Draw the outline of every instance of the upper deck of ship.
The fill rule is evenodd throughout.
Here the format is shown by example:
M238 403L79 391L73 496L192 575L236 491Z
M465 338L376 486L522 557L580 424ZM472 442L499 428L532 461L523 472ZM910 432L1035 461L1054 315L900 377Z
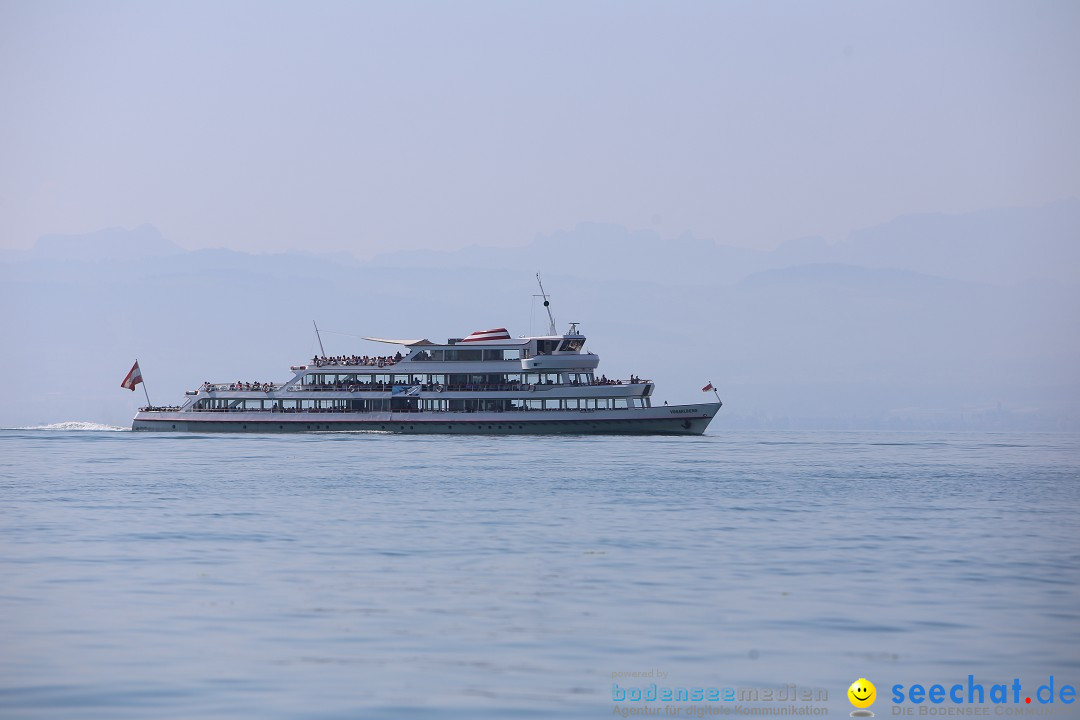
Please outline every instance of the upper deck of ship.
M437 372L482 372L585 370L595 369L599 363L599 356L585 351L586 337L577 330L577 323L572 323L568 332L562 335L529 336L512 338L505 328L477 331L463 338L450 338L444 343L436 343L426 339L413 340L364 337L365 340L405 347L407 352L379 358L373 363L377 367L394 366L398 371ZM373 364L369 356L358 357L346 358L345 365L369 366ZM318 367L327 367L328 363L316 358Z
M608 378L595 373L600 357L585 350L586 338L573 322L568 333L512 338L504 328L475 332L464 338L450 338L443 344L424 339L411 340L364 337L370 341L399 346L400 350L391 355L360 355L314 356L306 364L290 366L294 376L283 383L246 382L226 383L205 382L198 390L188 391L188 396L202 396L208 393L237 397L287 396L297 391L390 391L397 386L477 391L544 390L595 393L603 388L611 395L649 395L652 382L633 375L625 379Z

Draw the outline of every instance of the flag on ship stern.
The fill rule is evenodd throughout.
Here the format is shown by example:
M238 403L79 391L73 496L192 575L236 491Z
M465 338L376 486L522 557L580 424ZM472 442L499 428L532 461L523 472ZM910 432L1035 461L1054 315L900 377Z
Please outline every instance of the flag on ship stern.
M143 382L143 380L139 366L137 359L120 386L134 392L137 384Z
M715 389L712 383L711 382L701 389L703 390L701 391L706 392L711 391Z

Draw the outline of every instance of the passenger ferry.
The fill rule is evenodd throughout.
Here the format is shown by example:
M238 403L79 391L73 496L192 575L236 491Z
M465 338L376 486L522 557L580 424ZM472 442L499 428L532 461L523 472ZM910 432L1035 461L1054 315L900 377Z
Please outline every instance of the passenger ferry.
M641 378L610 379L597 372L599 357L585 349L586 338L572 322L566 334L556 334L553 318L547 335L513 339L504 328L479 331L438 344L425 339L363 338L401 348L385 356L315 356L306 364L292 367L293 377L284 383L208 383L187 392L183 403L175 407L143 407L135 414L133 431L254 432L378 431L399 433L482 434L702 434L722 404L717 396L716 402L676 406L653 406L654 383Z

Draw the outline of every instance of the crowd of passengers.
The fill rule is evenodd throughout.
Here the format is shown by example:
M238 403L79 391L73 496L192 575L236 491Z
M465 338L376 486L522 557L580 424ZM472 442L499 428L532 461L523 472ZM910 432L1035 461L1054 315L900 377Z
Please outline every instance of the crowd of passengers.
M218 413L235 412L260 412L283 413L316 413L339 412L358 412L358 410L347 408L338 408L284 407L276 403L269 407L261 408L229 407L197 407L192 409L197 412L214 412ZM178 406L177 408L147 408L154 410L179 410Z
M316 367L331 366L361 366L384 367L393 365L402 360L404 356L399 352L392 356L359 356L355 355L349 356L316 356L312 358L310 364Z
M516 381L505 383L470 383L446 385L442 384L409 383L402 381L387 383L368 381L347 382L339 380L333 383L306 383L303 389L358 391L385 391L397 387L412 387L417 386L423 391L513 391L537 385L555 385L554 381L549 379L535 384L529 384ZM590 382L580 382L576 380L569 384L575 386L624 385L622 380L609 379L603 376ZM632 374L628 384L638 384L646 381Z
M514 391L531 385L517 381L506 383L471 383L454 385L432 384L418 384L422 391L462 390L473 391ZM371 381L344 382L339 380L334 383L312 383L303 385L305 389L358 391L364 390L383 391L391 389L395 386L405 387L411 384L401 381L390 384ZM273 383L237 381L220 387L206 380L200 389L204 391L222 390L237 391L258 391L269 392L277 388ZM622 379L607 379L605 374L589 383L576 380L569 384L575 386L608 385L624 385ZM646 382L637 376L631 375L628 384L637 384ZM556 383L549 379L536 384L541 385L552 385ZM337 358L322 358L334 364ZM389 357L389 364L393 364L395 358ZM381 363L385 358L376 358ZM370 360L366 356L360 360Z
M625 383L620 379L608 379L605 375L601 375L601 377L595 380L590 384L597 385L621 385ZM645 382L638 376L631 374L629 381L629 384L637 384Z
M377 391L383 391L390 390L395 387L418 387L423 391L464 390L517 390L529 386L519 381L499 384L483 383L454 384L450 385L441 384L409 383L398 381L393 383L369 382L358 381L352 382L337 381L333 383L308 383L303 385L305 389L358 391L362 390Z
M200 389L204 391L222 390L239 391L262 391L269 392L275 389L276 386L272 383L254 382L244 382L240 381L222 386L216 385L206 380Z

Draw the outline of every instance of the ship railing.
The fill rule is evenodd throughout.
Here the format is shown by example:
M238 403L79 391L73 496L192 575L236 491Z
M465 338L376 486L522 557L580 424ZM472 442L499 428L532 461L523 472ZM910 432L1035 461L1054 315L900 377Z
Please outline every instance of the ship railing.
M520 383L500 384L432 384L426 383L400 384L376 383L372 384L362 383L342 383L340 384L306 384L289 388L290 391L328 391L351 392L392 392L395 388L405 391L418 386L422 392L496 391L514 391L527 390L532 386Z
M199 391L204 392L217 392L221 391L244 392L271 392L275 390L280 390L283 386L279 384L269 383L205 383L199 387Z
M364 392L389 392L396 388L410 389L417 385L377 383L308 384L287 386L270 383L205 383L195 391L186 391L187 395L197 395L203 392L236 392L269 393L285 389L291 392L311 391ZM535 391L539 389L610 386L632 386L642 384L652 384L652 380L633 378L625 381L616 379L598 380L592 382L552 383L538 383L530 384L520 383L498 384L471 383L461 384L419 384L422 392L496 392Z
M307 366L317 368L348 367L390 367L403 360L403 356L362 357L353 356L339 358L317 357L308 362Z
M308 384L294 385L287 388L280 384L255 382L257 383L205 383L196 391L188 391L189 395L201 392L270 392L283 389L291 391L337 391L360 392L366 391L385 392L390 391L395 387L410 388L418 384L369 383ZM527 390L531 391L537 388L593 387L598 386L653 384L653 380L633 377L627 379L598 379L591 382L550 383L508 383L502 384L488 383L441 384L433 383L420 383L421 390L426 392L439 391L457 392L512 391Z
M579 382L565 383L540 383L530 384L520 383L498 384L471 383L461 384L403 384L373 383L307 384L291 386L287 389L292 392L309 391L368 392L391 392L394 388L409 389L419 385L422 392L485 392L534 391L539 388L559 388L613 386L630 386L642 384L651 384L652 380L633 378L625 381L612 379L604 381L598 380L586 383Z
M650 384L654 382L650 379L644 379L633 376L626 380L614 378L597 379L589 383L571 383L571 385L580 386L601 386Z

